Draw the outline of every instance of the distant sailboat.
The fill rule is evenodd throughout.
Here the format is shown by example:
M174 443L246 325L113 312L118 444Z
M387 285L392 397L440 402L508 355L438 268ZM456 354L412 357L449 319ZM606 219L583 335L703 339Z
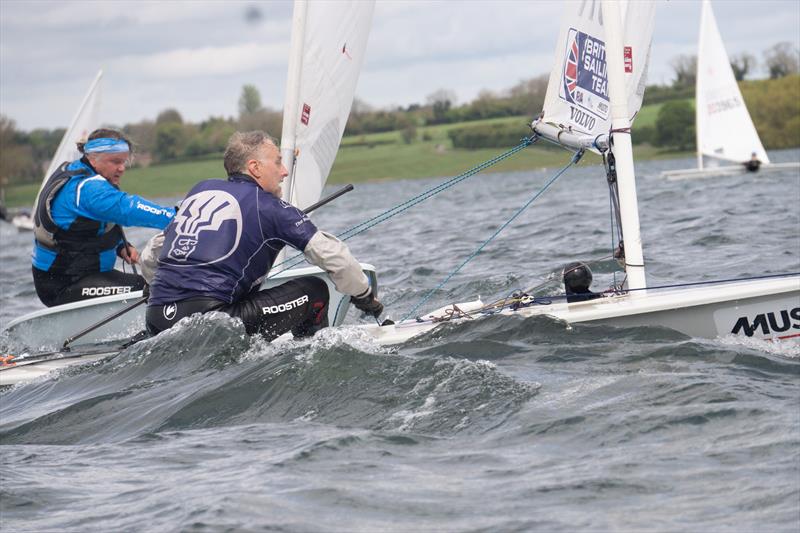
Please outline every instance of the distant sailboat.
M733 73L709 0L703 0L698 51L696 85L696 116L697 168L663 172L661 176L670 179L684 179L739 174L748 171L744 163L754 158L760 162L759 172L800 168L800 163L775 164L771 163L755 128ZM732 165L719 166L718 161L737 163ZM704 158L710 158L711 165L704 165Z

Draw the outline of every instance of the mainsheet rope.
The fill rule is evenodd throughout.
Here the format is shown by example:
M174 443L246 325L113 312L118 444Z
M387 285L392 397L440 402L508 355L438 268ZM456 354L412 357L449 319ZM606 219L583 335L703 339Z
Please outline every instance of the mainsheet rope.
M519 144L499 155L475 166L463 173L427 190L420 194L385 211L338 234L337 237L344 241L362 233L371 228L395 216L445 190L512 156L536 142L540 137L534 134L521 140ZM302 254L297 254L273 267L273 272L269 274L268 279L305 261ZM289 262L293 262L279 271L275 271L275 269Z
M426 294L400 321L404 321L413 315L415 311L431 298L434 293L440 289L456 274L468 263L475 257L495 238L534 202L538 198L563 174L572 166L580 161L584 153L583 148L574 153L569 163L560 170L521 207L502 225L455 269L446 276L444 280Z

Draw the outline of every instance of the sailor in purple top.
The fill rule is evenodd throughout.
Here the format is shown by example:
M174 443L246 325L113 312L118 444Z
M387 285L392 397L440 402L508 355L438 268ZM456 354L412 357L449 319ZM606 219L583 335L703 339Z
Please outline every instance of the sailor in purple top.
M265 132L234 133L227 145L224 164L229 178L202 181L192 188L182 202L174 219L165 230L151 287L146 316L148 329L152 335L169 328L182 318L198 312L220 311L242 319L248 334L261 333L268 341L290 330L296 336L307 336L327 325L328 289L325 282L315 277L298 278L274 288L258 290L261 281L270 270L278 254L287 244L303 252L307 259L327 272L338 290L351 296L356 307L377 317L384 308L373 295L367 277L344 243L331 234L318 230L304 212L280 199L282 181L288 175L276 143ZM155 250L144 251L143 259L154 256ZM154 239L151 249L160 245Z

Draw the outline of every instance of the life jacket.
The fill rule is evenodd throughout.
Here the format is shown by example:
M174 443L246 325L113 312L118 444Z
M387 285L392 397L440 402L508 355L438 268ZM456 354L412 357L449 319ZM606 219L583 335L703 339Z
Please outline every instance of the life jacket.
M99 253L116 247L122 238L120 228L115 224L102 222L78 216L67 230L56 225L52 215L52 205L55 198L68 181L77 176L91 177L85 166L68 171L71 162L65 162L48 178L38 196L34 212L34 233L36 244L57 254L56 259L48 270L56 274L72 276L82 276L99 270Z

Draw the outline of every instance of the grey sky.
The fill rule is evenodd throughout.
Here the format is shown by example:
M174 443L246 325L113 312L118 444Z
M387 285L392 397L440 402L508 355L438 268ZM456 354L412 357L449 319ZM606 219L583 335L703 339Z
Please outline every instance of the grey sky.
M264 104L277 110L282 107L290 33L291 1L73 1L0 0L0 112L15 120L20 129L66 127L98 69L104 68L102 122L117 125L153 118L165 108L176 108L187 120L196 122L212 116L235 116L242 85L249 83L258 86ZM550 72L562 9L562 2L514 0L470 1L378 0L366 60L357 91L358 98L378 107L424 102L427 95L441 88L455 90L460 103L474 98L481 89L499 90L511 87L519 80ZM800 47L800 2L796 0L748 1L716 0L712 5L730 56L748 51L762 63L762 51L784 40ZM672 79L671 59L680 54L695 54L701 2L693 0L663 0L658 7L649 82L666 83ZM256 7L262 17L248 23L246 13Z

